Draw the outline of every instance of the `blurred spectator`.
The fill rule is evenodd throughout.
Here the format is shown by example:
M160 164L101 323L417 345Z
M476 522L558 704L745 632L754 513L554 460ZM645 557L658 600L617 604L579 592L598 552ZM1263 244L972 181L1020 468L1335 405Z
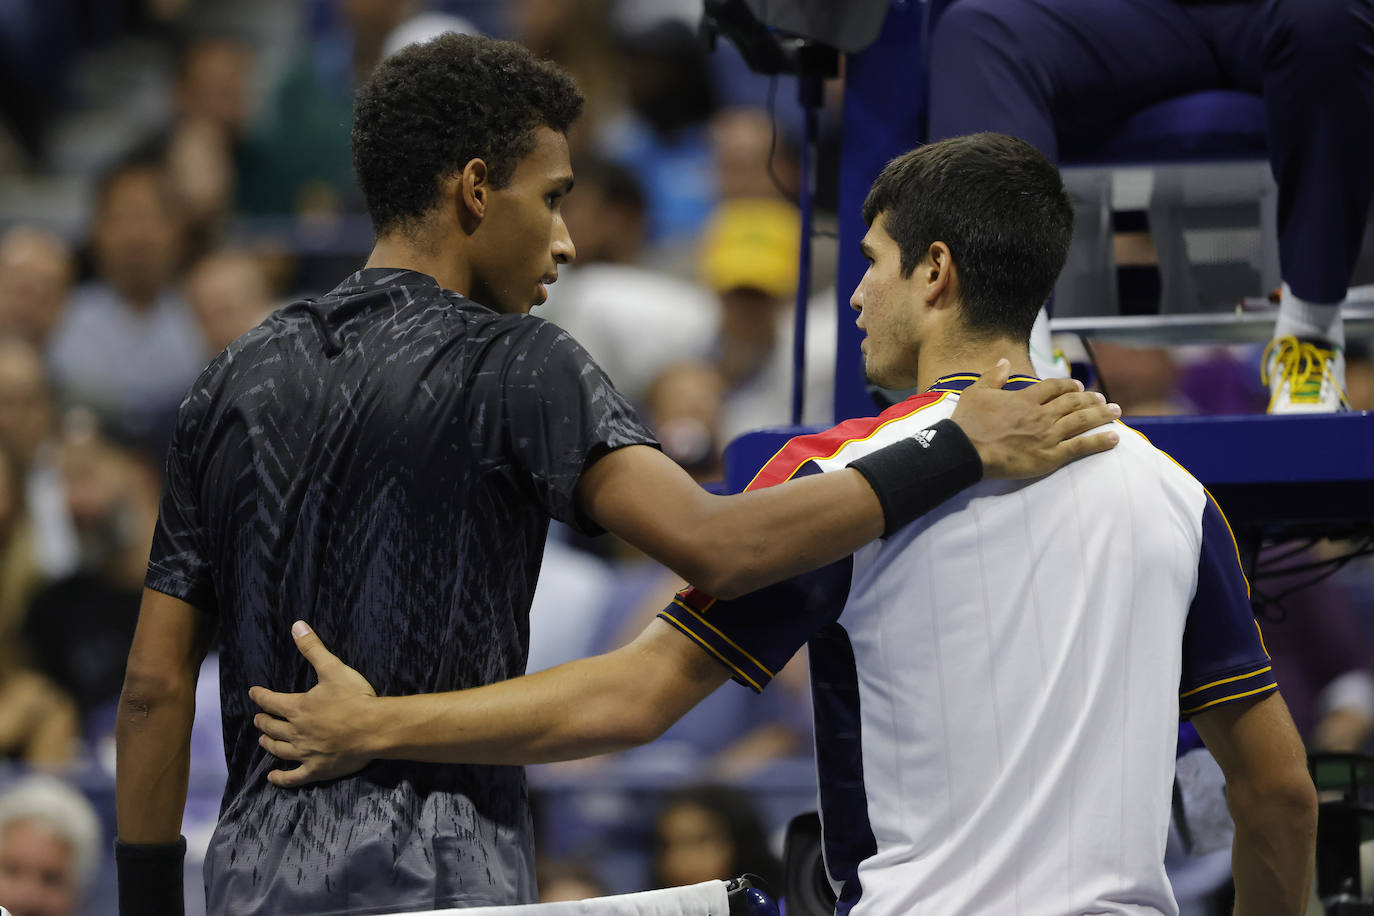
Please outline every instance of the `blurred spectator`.
M800 244L800 217L793 205L778 198L736 198L721 203L703 237L701 271L704 282L719 295L721 307L716 363L728 387L721 429L725 443L747 430L790 423L793 376L792 332L795 318L791 304L796 287ZM837 315L833 289L814 295L808 313L804 423L830 423L836 344Z
M597 147L605 155L630 167L644 189L648 207L648 241L655 246L672 246L695 238L709 217L717 193L707 123L717 106L703 45L691 28L680 22L668 20L624 38L626 68L624 80L630 111L599 131Z
M99 431L90 417L79 413L69 419L62 444L61 462L70 508L81 546L81 566L75 573L44 588L32 599L24 631L39 668L75 697L84 720L88 736L99 740L113 724L113 708L122 688L126 660L135 627L161 489L154 463L140 450Z
M172 92L175 120L193 118L202 119L222 131L226 137L235 140L241 139L247 128L249 113L249 90L253 61L252 51L244 41L227 34L194 37L184 44L178 53Z
M169 137L164 164L172 192L176 197L185 221L188 255L194 256L208 249L220 235L230 215L233 204L236 175L232 147L220 128L208 119L194 118L178 122Z
M218 354L235 339L261 322L272 309L272 299L267 276L258 258L249 251L226 249L209 254L189 269L185 285L185 295L196 319L207 353Z
M609 895L609 889L590 867L579 862L543 860L537 865L537 884L539 888L539 903L546 903L583 900Z
M763 823L752 801L740 791L720 786L699 786L676 791L668 797L654 824L653 887L660 888L688 885L711 880L726 880L748 873L759 876L767 889L781 891L781 864L769 848Z
M772 158L771 169L789 196L796 197L800 186L800 168L795 152L784 138L775 138L773 125L766 111L753 108L730 108L717 113L709 126L719 192L722 199L778 196L779 190L770 174L770 153Z
M45 349L53 329L63 312L75 278L75 266L70 248L58 237L37 228L18 226L0 235L0 333L22 338L41 350Z
M33 539L23 499L23 479L21 467L8 448L0 448L0 633L4 638L0 645L0 674L20 659L16 635L28 601L42 581L33 546Z
M241 175L239 207L255 214L293 214L324 218L362 209L353 173L350 141L353 91L381 60L387 36L412 13L414 4L404 0L336 0L334 9L339 16L298 52L273 91L262 119L253 134L254 164Z
M1326 581L1308 585L1278 600L1284 591L1312 580L1312 570L1285 574L1281 571L1318 559L1308 550L1280 561L1280 566L1264 568L1280 550L1274 549L1260 554L1260 574L1252 575L1252 594L1261 611L1258 620L1271 657L1275 676L1282 683L1284 698L1298 729L1312 750L1351 752L1363 749L1374 730L1374 651L1349 597L1337 582Z
M50 776L32 775L10 784L0 794L0 901L15 916L74 916L98 869L103 842L101 827L95 811L84 796L60 780Z
M169 423L190 384L208 361L192 316L176 290L175 282L185 249L184 222L163 170L155 164L137 160L115 167L99 184L91 242L96 279L76 289L50 343L49 358L57 383L67 397L113 412L130 428L155 441Z
M186 224L188 255L201 253L214 242L233 208L239 170L255 167L246 137L249 108L249 83L253 61L251 49L242 41L229 35L210 35L191 39L180 48L176 61L172 91L172 115L169 123L153 132L136 147L130 158L161 162Z
M726 382L714 367L701 363L682 362L667 366L650 384L644 398L645 417L657 435L665 453L701 483L720 482L724 477L720 426Z
M1115 402L1119 403L1125 416L1175 415L1196 413L1195 409L1180 392L1178 367L1169 351L1155 347L1132 347L1101 341L1092 344L1092 353L1104 389Z
M595 263L636 264L643 258L646 241L646 202L643 189L635 175L625 166L600 158L588 156L578 159L575 166L576 194L570 194L563 203L563 215L577 250L577 263L582 265Z
M54 425L54 400L39 351L23 339L0 337L0 443L9 451L22 474L23 487L20 491L31 528L34 561L44 577L51 579L70 573L76 567L78 550L59 467Z
M27 601L40 580L23 507L19 467L6 450L0 448L0 759L14 759L33 765L54 766L69 762L79 750L77 717L74 705L51 681L27 668L19 633Z
M711 294L697 286L635 263L644 251L645 203L638 181L629 169L603 160L583 159L575 166L576 187L564 204L564 217L579 254L576 264L560 268L560 280L550 288L548 301L535 312L567 330L588 351L627 398L640 403L651 380L667 365L684 360L706 360L715 339L719 307Z
M541 57L557 63L571 74L585 96L583 115L571 128L569 142L574 158L588 146L588 139L597 135L603 122L621 109L623 102L620 91L624 83L621 63L615 52L610 13L611 0L511 0L507 5L510 12L511 37Z

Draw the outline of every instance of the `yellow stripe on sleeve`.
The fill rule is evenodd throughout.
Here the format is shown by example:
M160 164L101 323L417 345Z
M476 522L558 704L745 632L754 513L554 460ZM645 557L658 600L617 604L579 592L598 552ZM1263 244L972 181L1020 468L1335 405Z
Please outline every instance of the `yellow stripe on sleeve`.
M1266 667L1247 673L1221 679L1195 688L1179 695L1180 700L1219 685L1249 678L1272 670L1272 666L1266 666Z
M1263 687L1253 690L1216 699L1193 708L1181 710L1181 714L1185 715L1189 715L1210 707L1219 704L1272 690L1277 690L1277 684L1270 684Z
M716 649L687 627L681 622L663 610L660 615L667 619L683 633L695 641L719 660L751 685L755 690L762 692L762 687L752 678Z
M697 612L679 599L675 598L673 603L685 610L703 625L708 628L771 678L777 676L769 668L761 663L748 652L715 627Z

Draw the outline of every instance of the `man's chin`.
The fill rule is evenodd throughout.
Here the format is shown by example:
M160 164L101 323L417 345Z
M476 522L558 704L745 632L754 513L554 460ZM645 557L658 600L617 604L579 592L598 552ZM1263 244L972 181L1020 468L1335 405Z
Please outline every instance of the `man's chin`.
M907 378L894 378L883 373L874 374L866 364L864 371L866 386L869 391L881 391L889 403L895 403L917 392L914 380Z

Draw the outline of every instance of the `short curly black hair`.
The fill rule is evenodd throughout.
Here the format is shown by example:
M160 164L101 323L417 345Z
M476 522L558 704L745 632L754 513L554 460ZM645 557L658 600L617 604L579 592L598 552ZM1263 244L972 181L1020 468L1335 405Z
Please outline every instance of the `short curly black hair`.
M355 170L376 233L412 226L437 205L441 181L459 171L474 157L485 161L491 183L498 188L509 182L520 159L535 148L534 131L542 125L564 133L580 114L584 98L570 76L554 64L537 59L529 50L513 42L449 33L425 43L409 46L382 62L356 94L352 140Z

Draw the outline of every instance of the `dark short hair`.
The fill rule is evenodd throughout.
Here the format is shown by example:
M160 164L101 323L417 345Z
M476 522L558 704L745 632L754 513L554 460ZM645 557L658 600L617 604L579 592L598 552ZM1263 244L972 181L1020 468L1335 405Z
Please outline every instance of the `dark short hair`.
M1028 339L1037 313L1049 295L1067 257L1074 219L1073 207L1057 167L1029 143L1003 134L980 133L948 139L920 147L890 161L871 187L862 211L867 225L883 214L885 230L899 246L902 276L909 276L937 240L947 244L958 270L965 321L973 333Z
M535 148L534 130L542 126L564 133L581 112L583 97L570 77L554 64L536 59L529 50L512 42L451 33L404 49L382 62L356 94L352 138L355 171L375 229L379 234L412 223L437 206L441 181L462 170L469 161L478 157L486 162L490 182L499 189L509 182L520 159Z

